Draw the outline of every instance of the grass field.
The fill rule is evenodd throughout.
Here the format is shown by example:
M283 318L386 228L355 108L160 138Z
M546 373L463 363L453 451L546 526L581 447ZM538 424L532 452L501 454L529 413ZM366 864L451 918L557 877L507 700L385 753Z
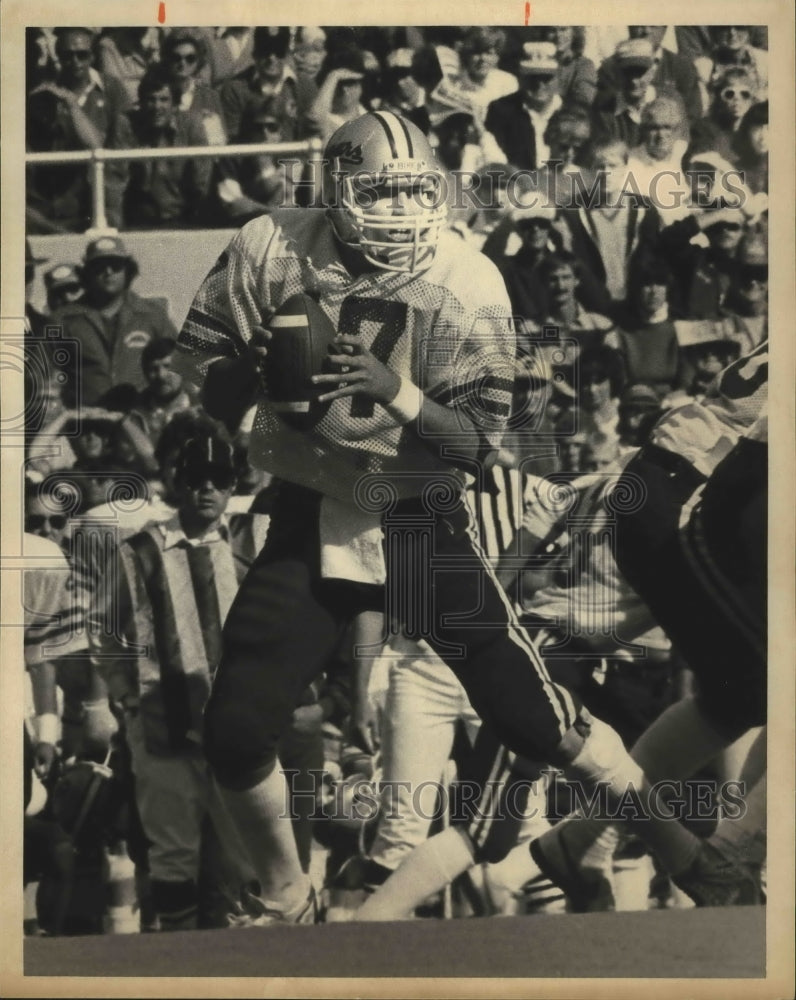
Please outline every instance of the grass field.
M760 978L765 972L765 907L594 914L434 921L422 920L384 924L342 924L166 934L60 938L29 938L24 941L24 968L26 976L347 977L404 977L408 976L570 978L588 977L701 978Z

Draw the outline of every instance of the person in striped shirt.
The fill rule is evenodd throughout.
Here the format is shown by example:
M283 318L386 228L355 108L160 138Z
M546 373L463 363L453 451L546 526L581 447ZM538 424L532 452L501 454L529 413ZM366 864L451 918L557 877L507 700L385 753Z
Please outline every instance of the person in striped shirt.
M267 518L257 515L226 516L225 511L235 483L232 446L223 437L206 432L185 442L178 459L176 481L179 504L172 519L151 524L121 543L110 586L101 589L117 619L105 617L100 628L91 630L94 659L105 678L111 699L123 710L125 736L132 756L137 806L150 845L149 862L153 899L162 931L197 927L203 826L209 816L217 836L231 880L240 884L252 877L244 850L220 800L201 749L202 713L219 656L223 621L240 583L264 538Z

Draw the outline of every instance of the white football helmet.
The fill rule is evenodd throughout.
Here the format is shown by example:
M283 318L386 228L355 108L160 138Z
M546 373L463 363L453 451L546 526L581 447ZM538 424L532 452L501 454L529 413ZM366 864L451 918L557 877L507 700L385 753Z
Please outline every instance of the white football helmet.
M359 251L372 265L388 271L416 273L427 269L433 261L440 233L447 219L445 177L436 162L428 140L417 126L392 112L377 111L368 113L341 126L330 139L325 150L325 189L330 218L338 236L343 242Z

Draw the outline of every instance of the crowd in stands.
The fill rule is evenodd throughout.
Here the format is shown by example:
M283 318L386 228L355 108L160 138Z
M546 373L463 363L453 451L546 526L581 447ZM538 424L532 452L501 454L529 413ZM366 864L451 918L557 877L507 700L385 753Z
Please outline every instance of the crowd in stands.
M499 560L532 512L539 479L616 473L665 411L700 396L723 367L768 340L768 83L766 33L758 27L564 27L512 28L90 28L28 29L26 146L29 152L216 146L218 157L108 162L104 171L108 233L92 233L90 178L85 164L27 166L26 223L31 236L86 233L81 260L38 259L26 241L26 537L33 551L42 539L63 559L63 586L30 598L39 615L61 614L60 626L32 623L26 654L34 717L57 717L57 728L26 728L27 770L45 785L45 799L26 786L26 881L39 885L38 925L49 933L88 933L108 928L101 888L108 883L107 851L126 852L134 868L141 929L223 925L249 873L223 823L197 745L195 717L184 717L179 734L158 718L174 770L164 780L150 781L147 698L184 698L195 709L210 684L212 645L194 552L218 544L216 575L229 585L265 536L275 483L248 463L246 423L233 434L203 413L197 387L185 382L175 363L176 318L165 299L141 297L134 289L139 266L124 241L128 231L237 226L280 206L301 203L307 155L229 157L225 145L328 139L339 125L371 109L396 110L429 134L443 169L475 174L483 202L450 203L450 230L494 260L506 282L525 370L514 389L517 412L527 414L545 385L533 437L556 444L548 460L527 461L528 438L509 429L497 470L475 502ZM349 741L347 672L353 655L347 644L321 683L306 691L281 761L298 776L294 823L306 869L319 842L331 854L330 874L363 847L366 829L382 851L357 883L382 881L412 844L368 823L330 823L328 806L353 777L373 777L373 757ZM130 615L123 643L158 642L162 601L134 568L145 532L164 561L174 545L186 561L175 568L196 591L196 608L172 607L172 619L201 622L205 641L193 667L154 665L135 688L102 668L89 623L100 590L121 594ZM620 650L586 650L565 678L602 709L614 697L611 719L628 742L688 684L688 671L662 634L645 640L653 653L643 669ZM531 621L562 577L560 567L540 573L530 566L514 598ZM174 868L169 796L178 785L190 785L193 833L186 833ZM466 912L531 912L530 888L512 885L492 907L466 891ZM302 778L326 768L325 801L307 809ZM459 687L443 692L452 718L474 724ZM127 583L116 592L106 570L121 545ZM46 314L29 301L37 268L46 288ZM113 788L81 814L91 781ZM188 522L217 533L193 547ZM206 479L215 499L212 512L196 498ZM198 901L172 888L194 880L200 887ZM47 643L63 642L63 651L48 659ZM552 538L550 523L537 531L537 543ZM654 898L672 903L659 878ZM59 327L65 348L44 333ZM229 599L218 580L212 601ZM493 899L505 882L492 873ZM597 179L604 198L587 196Z

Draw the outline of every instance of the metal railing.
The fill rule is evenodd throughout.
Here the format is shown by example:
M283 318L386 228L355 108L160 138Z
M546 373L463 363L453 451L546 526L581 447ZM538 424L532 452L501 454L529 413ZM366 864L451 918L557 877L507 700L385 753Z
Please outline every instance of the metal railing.
M265 154L275 156L306 156L308 164L318 163L322 160L323 146L319 138L293 142L239 144L220 146L200 146L123 149L118 150L102 148L73 151L25 153L25 165L48 165L86 163L89 167L89 181L92 193L92 229L100 230L108 228L105 200L105 163L116 161L157 160L188 158L216 159L230 157L245 157ZM313 167L312 177L318 177Z

